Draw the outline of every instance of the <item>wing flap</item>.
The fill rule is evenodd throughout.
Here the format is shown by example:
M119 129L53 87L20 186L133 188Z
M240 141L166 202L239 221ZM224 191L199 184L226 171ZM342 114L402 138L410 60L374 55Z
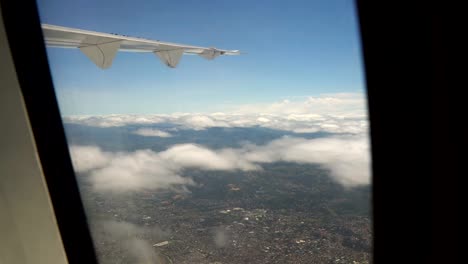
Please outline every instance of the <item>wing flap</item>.
M170 50L162 50L153 52L160 58L160 59L164 64L171 68L175 68L179 62L181 58L184 53L184 49L174 49Z
M222 55L222 51L218 50L214 48L209 48L211 49L206 49L202 51L199 55L200 56L208 60L212 60L221 55Z
M122 40L118 40L107 38L92 36L87 36L79 48L83 53L101 69L106 69L110 67L120 47L121 41Z

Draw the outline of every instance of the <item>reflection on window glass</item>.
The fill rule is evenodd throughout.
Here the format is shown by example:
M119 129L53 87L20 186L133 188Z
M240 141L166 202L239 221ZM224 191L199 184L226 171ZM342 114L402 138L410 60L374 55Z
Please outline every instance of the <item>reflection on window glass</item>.
M368 126L358 32L353 0L331 1L102 1L38 0L41 17L48 46L48 56L75 170L100 263L370 263L372 241L370 217L370 163L368 139ZM74 31L70 27L101 33Z

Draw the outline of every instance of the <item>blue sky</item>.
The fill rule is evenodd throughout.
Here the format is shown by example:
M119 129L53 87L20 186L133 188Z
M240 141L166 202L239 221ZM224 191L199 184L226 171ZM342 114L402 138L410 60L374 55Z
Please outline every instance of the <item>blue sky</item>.
M190 1L167 0L163 1L148 0L144 1L132 0L107 1L85 0L76 1L66 0L37 0L42 22L51 24L201 46L240 50L247 53L240 56L220 57L211 62L197 56L184 56L177 69L171 69L163 65L155 55L119 52L111 68L106 70L99 69L78 50L48 48L49 60L61 109L63 115L90 114L146 114L155 113L223 111L226 106L273 102L289 98L312 96L326 93L363 92L364 86L359 35L353 0L296 1L226 1L222 0Z

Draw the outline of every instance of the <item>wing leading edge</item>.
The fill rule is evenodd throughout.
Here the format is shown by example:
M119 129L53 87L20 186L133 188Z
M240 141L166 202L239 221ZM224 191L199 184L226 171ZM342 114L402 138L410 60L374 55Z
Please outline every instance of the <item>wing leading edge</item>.
M46 24L42 24L42 27L46 45L50 47L69 48L78 48L92 61L99 67L103 69L109 68L118 51L133 52L143 52L154 53L167 67L175 68L178 64L183 54L194 54L210 60L222 55L238 55L241 53L237 50L225 50L214 48L208 48L181 44L151 40L115 34L104 33L78 29Z

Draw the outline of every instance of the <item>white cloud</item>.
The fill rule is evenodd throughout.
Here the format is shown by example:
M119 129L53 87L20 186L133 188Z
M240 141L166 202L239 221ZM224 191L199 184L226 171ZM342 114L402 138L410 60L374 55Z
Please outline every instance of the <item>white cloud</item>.
M185 115L177 116L173 116L170 122L184 126L188 127L188 128L196 130L199 130L211 127L229 127L229 124L228 124L209 115L195 114L183 114Z
M160 137L165 138L173 136L170 133L156 129L148 128L140 128L140 129L133 131L133 134L150 137Z
M246 159L252 162L267 163L282 161L301 163L318 164L330 170L330 175L338 182L346 186L367 185L370 181L370 153L366 137L330 138L322 138L309 140L300 138L285 138L275 140L264 146L256 146L252 147L244 154Z
M367 115L364 95L360 93L354 94L335 94L304 98L299 100L284 100L280 102L265 104L252 104L233 107L228 112L206 113L181 113L166 115L155 114L151 115L116 115L94 116L72 116L64 117L65 122L100 127L112 127L130 125L146 125L162 123L168 123L183 129L201 130L212 127L248 127L259 126L274 129L291 131L297 133L324 132L362 134L367 133Z
M248 170L252 170L259 169L259 167L246 160L241 158L235 150L229 149L224 149L219 151L215 151L199 146L192 144L182 144L180 145L176 145L160 153L160 157L166 162L174 164L183 168L197 168L207 170L233 170L238 169L247 171Z
M75 169L80 172L88 172L89 179L96 190L123 191L142 190L146 189L155 190L176 188L194 184L191 179L182 175L184 169L192 169L229 171L238 170L248 171L261 169L262 164L282 161L309 164L319 164L330 171L331 177L344 186L353 186L370 184L370 166L369 149L366 137L358 136L349 137L310 139L285 137L260 146L251 144L245 145L240 148L227 148L215 150L192 144L182 144L173 146L166 150L158 153L148 150L140 150L133 152L105 152L96 147L82 146L71 146L71 152Z
M192 184L192 180L183 177L177 173L178 168L168 164L155 153L149 150L141 150L130 153L119 153L113 157L107 166L92 171L90 175L93 184L96 189L105 190L110 190L123 191L130 190L153 189L151 190L167 189L179 186Z
M120 191L143 190L147 189L154 190L176 188L174 187L193 184L191 179L182 177L177 172L180 168L171 164L168 164L155 153L149 150L140 150L133 152L105 152L94 146L71 146L70 151L75 170L78 172L88 172L90 181L95 189L99 190Z
M103 152L98 147L94 146L78 146L74 145L70 147L70 153L72 158L73 164L75 171L80 172L84 172L103 167L107 165L111 160L113 155L111 153Z

